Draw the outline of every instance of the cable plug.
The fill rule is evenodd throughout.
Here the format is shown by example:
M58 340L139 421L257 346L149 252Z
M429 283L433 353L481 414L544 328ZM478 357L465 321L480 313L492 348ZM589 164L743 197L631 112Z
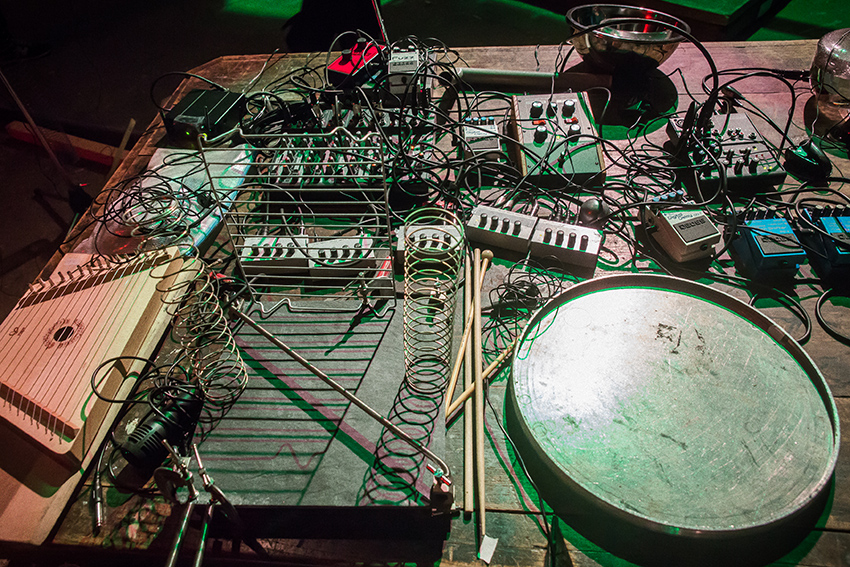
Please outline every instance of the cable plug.
M789 70L771 69L771 73L772 72L777 75L786 79L793 80L809 80L811 76L811 70Z

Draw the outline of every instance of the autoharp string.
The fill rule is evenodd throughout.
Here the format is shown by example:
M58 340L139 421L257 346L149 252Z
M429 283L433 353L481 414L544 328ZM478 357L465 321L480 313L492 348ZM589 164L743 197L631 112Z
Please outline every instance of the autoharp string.
M115 350L121 328L127 324L128 315L135 309L145 310L149 301L140 300L145 289L150 289L151 281L149 272L156 264L157 258L162 259L162 255L156 256L146 255L138 258L135 263L120 269L121 274L110 288L112 293L100 304L108 306L109 313L103 313L100 308L95 316L97 321L107 320L108 324L95 333L95 346L79 350L82 354L88 353L79 369L84 370L84 375L69 377L77 383L77 397L66 397L64 404L60 408L61 415L69 414L78 408L83 409L85 401L91 397L89 376L92 368L108 357L124 355L124 346L119 344L120 351ZM129 276L134 276L128 280L123 279ZM116 317L112 315L122 315L122 317ZM89 339L93 339L90 333Z
M53 276L49 279L48 288L30 292L21 299L13 312L8 332L10 336L16 335L32 337L22 349L8 349L0 362L0 367L4 368L6 376L6 383L11 390L7 397L10 403L31 417L35 417L30 408L42 389L54 385L50 382L41 381L33 384L31 375L43 360L44 332L52 319L56 317L57 299L78 292L83 282L79 279L64 281L64 275L54 275L60 279L58 283ZM49 301L54 301L50 305L52 309L37 310L36 306ZM100 283L95 280L94 285Z
M125 321L130 308L137 302L145 283L145 276L126 280L126 274L146 270L151 258L141 257L118 268L98 266L95 275L85 277L82 267L78 269L81 275L66 285L55 284L49 289L28 294L20 303L21 308L10 326L14 332L28 333L32 338L25 347L4 355L0 363L6 370L11 397L10 402L36 422L46 426L51 432L64 430L61 426L72 417L88 393L86 376L80 375L94 359L103 357L114 344L119 333L115 332ZM81 332L74 342L80 343L69 349L70 344L60 346L55 334ZM38 319L27 318L32 314L27 308L46 301L51 301L47 309L37 310ZM99 262L94 260L85 266L93 271ZM35 381L29 376L38 368ZM116 282L108 287L102 284ZM86 328L80 328L81 321Z
M89 394L88 370L92 364L99 362L113 347L119 335L118 330L124 323L128 312L128 307L132 309L139 297L140 289L144 281L144 278L134 278L128 281L123 279L134 272L134 264L129 264L115 270L120 274L103 289L108 293L96 295L99 300L96 304L86 304L81 316L83 321L97 322L97 328L104 320L109 323L95 331L86 333L84 339L95 342L91 346L75 349L76 359L72 359L73 364L67 364L66 369L76 368L71 375L66 375L64 383L76 385L74 395L63 397L58 405L57 415L69 415L78 408L83 409L83 402ZM136 258L140 268L145 269L146 262L141 258ZM114 315L124 315L123 319ZM79 301L83 301L85 297L80 297ZM129 282L129 287L125 286Z
M58 416L64 415L57 409L52 409L57 403L56 397L68 399L72 396L66 381L72 368L76 368L77 361L67 356L69 349L60 347L60 343L50 344L51 339L56 340L50 333L63 333L63 328L59 325L64 325L74 333L88 333L88 329L77 328L78 322L70 317L74 317L85 322L87 327L90 320L90 311L98 306L94 303L90 304L77 315L75 315L85 298L81 295L89 283L92 289L96 289L107 279L109 270L104 269L95 276L77 278L72 285L62 291L61 296L50 298L56 302L52 304L53 309L45 310L43 322L35 328L47 330L40 343L46 348L40 352L48 358L40 375L54 377L50 380L42 380L33 385L39 389L27 397L37 406L36 422L46 423L48 430L58 430ZM56 366L61 363L65 366L64 371L57 371ZM61 298L69 298L63 302L58 300ZM43 415L47 410L48 416Z
M98 271L96 277L78 277L72 285L52 290L50 309L45 310L45 320L37 328L48 331L42 336L40 353L44 367L37 375L42 379L33 384L39 390L28 393L28 405L37 405L35 418L37 422L45 423L49 430L59 430L60 419L63 423L74 415L66 413L68 405L76 402L79 398L79 386L82 377L78 375L84 368L80 366L78 353L87 351L93 355L101 352L96 345L89 344L91 336L107 337L106 333L97 333L97 315L110 317L112 313L104 313L103 305L114 304L118 286L102 287L107 281L123 278L128 269L127 265L118 270L109 266ZM78 333L75 346L71 349L69 344L61 344L54 334L63 332ZM92 293L84 293L86 289L92 289ZM91 301L94 292L96 301Z

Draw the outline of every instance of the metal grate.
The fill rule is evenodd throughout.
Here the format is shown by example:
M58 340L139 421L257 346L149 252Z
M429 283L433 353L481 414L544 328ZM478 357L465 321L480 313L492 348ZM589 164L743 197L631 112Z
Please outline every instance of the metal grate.
M376 296L394 297L394 282L389 211L383 153L379 135L371 133L359 138L341 127L329 132L241 136L248 142L252 165L247 173L240 173L223 162L226 148L201 147L208 173L211 179L240 175L244 178L232 207L224 213L225 225L233 245L239 271L256 293L271 301L302 299L363 299Z

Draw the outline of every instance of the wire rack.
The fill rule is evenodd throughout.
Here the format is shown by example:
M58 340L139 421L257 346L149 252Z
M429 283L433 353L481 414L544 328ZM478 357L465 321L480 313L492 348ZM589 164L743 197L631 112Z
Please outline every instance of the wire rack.
M372 133L359 137L341 127L328 132L241 135L249 144L252 166L243 177L233 204L222 216L235 252L238 271L258 295L269 301L322 299L326 300L358 298L365 302L371 297L395 297L390 220L382 144L379 136ZM226 148L202 147L202 154L212 182L227 182L216 177L239 175L233 164L222 163Z

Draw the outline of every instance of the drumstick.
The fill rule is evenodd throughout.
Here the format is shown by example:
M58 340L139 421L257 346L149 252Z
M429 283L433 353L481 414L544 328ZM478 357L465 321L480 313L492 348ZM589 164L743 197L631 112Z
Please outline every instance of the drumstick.
M511 353L516 343L515 338L483 372L483 381L487 381L491 375ZM475 391L475 385L471 384L450 404L447 410L447 418L453 414L460 406L470 398ZM465 410L470 409L465 407Z
M470 337L472 327L473 317L468 317L461 340L459 349L448 384L446 395L446 399L450 402L454 394L460 370L464 356ZM481 253L479 249L480 256L483 260L480 266L480 275L474 278L474 287L478 290L480 296L480 289L483 285L483 280L489 263L493 257L493 253L489 250L485 250ZM472 303L472 297L466 304L466 312L471 313L473 308Z

